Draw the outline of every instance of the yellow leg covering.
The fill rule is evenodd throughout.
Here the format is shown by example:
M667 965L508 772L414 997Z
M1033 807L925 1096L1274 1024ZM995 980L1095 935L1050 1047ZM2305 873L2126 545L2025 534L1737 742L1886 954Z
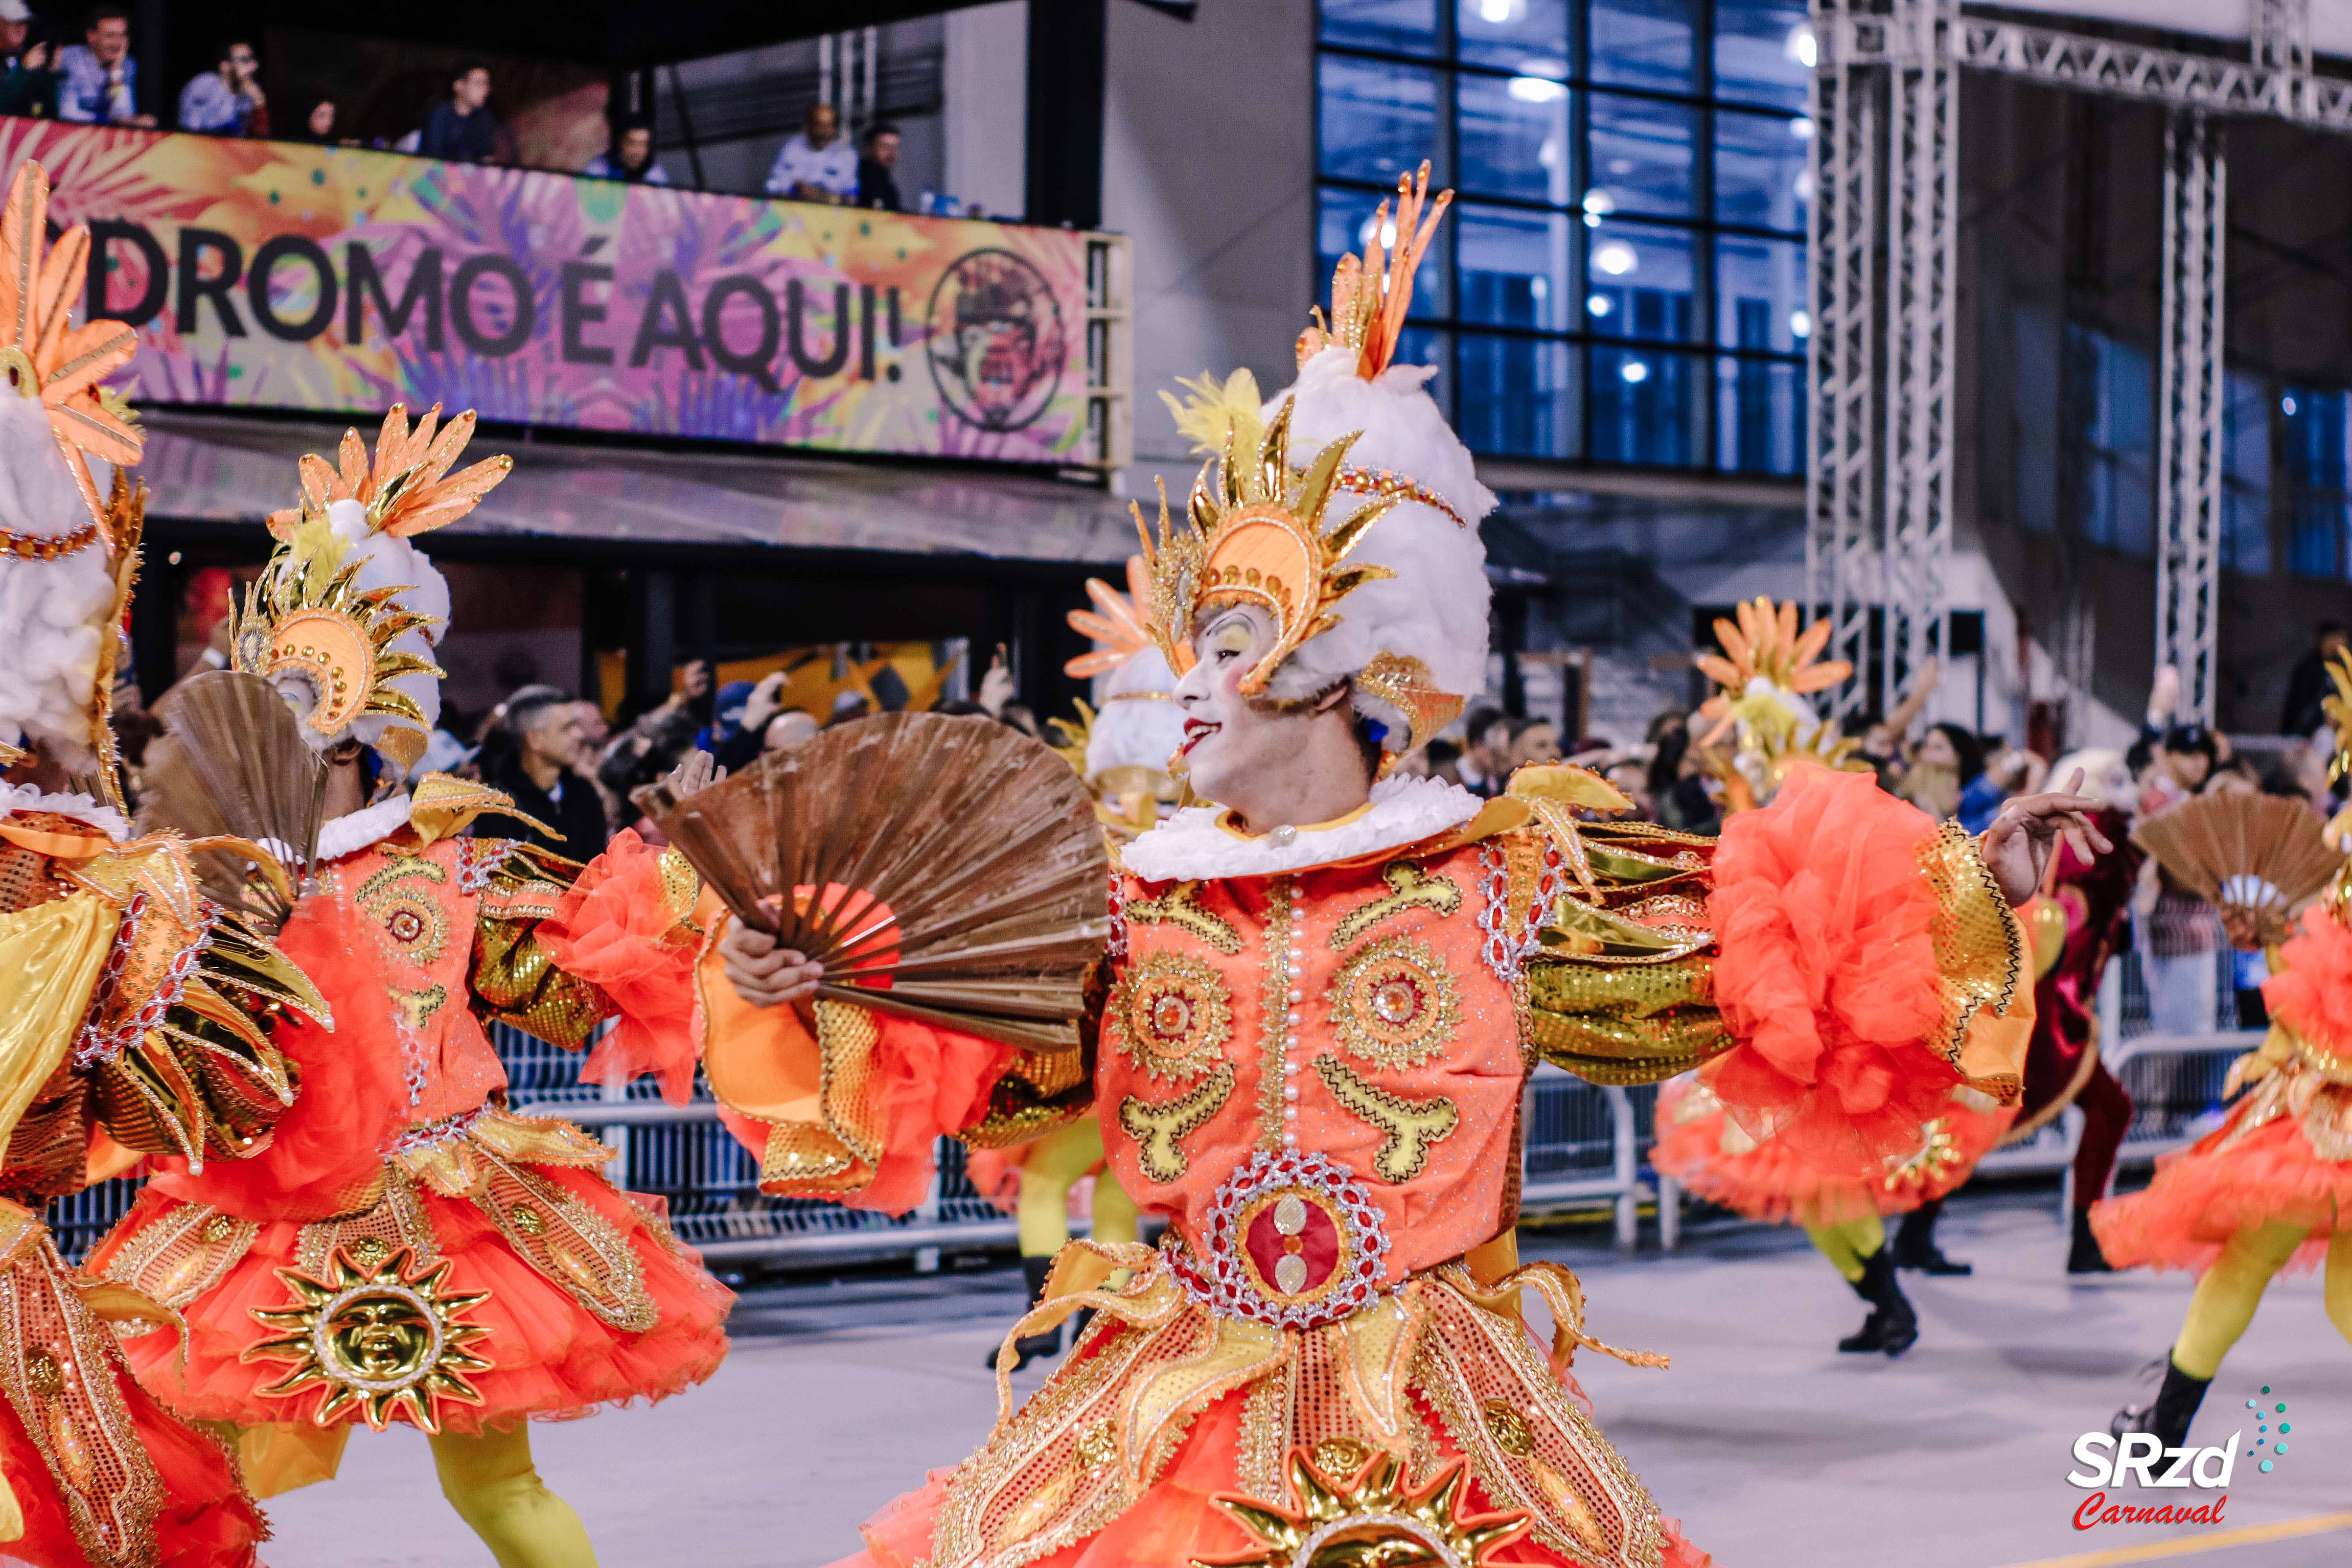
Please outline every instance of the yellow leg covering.
M460 1517L488 1547L499 1568L595 1568L596 1555L583 1524L571 1508L545 1488L532 1464L528 1426L521 1424L508 1431L487 1430L474 1437L443 1432L430 1440L442 1490Z
M1827 1226L1804 1228L1810 1240L1850 1284L1861 1281L1864 1274L1863 1260L1885 1245L1885 1229L1882 1218L1874 1213L1858 1219Z
M1092 1239L1105 1243L1136 1243L1139 1239L1139 1209L1133 1198L1126 1193L1108 1167L1096 1176L1092 1209Z
M2338 1231L2331 1237L2326 1265L2323 1297L2325 1309L2331 1321L2348 1342L2352 1342L2352 1233Z
M1099 1121L1088 1115L1035 1141L1021 1168L1021 1185L1016 1215L1020 1250L1024 1257L1052 1257L1069 1240L1066 1214L1069 1191L1104 1154ZM1133 1209L1130 1200L1127 1205L1131 1227ZM1098 1211L1097 1236L1100 1237ZM1134 1239L1131 1228L1126 1239Z
M2197 1285L2184 1325L2171 1353L2174 1365L2193 1377L2210 1379L2251 1321L2270 1281L2305 1239L2308 1228L2278 1221L2243 1231L2231 1239Z

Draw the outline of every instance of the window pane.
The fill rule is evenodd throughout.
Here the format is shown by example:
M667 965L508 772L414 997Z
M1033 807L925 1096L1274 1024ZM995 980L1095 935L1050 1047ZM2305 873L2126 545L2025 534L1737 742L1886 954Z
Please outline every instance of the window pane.
M1459 315L1464 321L1559 331L1571 328L1571 241L1576 224L1570 216L1465 205L1457 207L1456 234L1460 276Z
M1319 60L1321 167L1326 174L1391 182L1436 154L1435 124L1436 77L1426 68L1326 56Z
M1802 366L1792 363L1725 358L1717 363L1717 400L1718 466L1729 470L1790 475L1802 472Z
M2080 533L2089 542L2143 555L2153 550L2153 377L2149 353L2139 346L2087 327L2069 324L2070 384L2086 391L2073 435L2082 461L2075 518Z
M1715 97L1803 109L1814 52L1813 37L1803 0L1717 0L1715 21Z
M1797 232L1805 231L1811 195L1810 151L1811 121L1804 116L1764 116L1718 110L1716 124L1716 215L1719 221Z
M1563 78L1569 75L1569 7L1567 0L1456 0L1458 54L1465 61L1516 69L1540 76Z
M1477 452L1547 458L1575 457L1580 429L1571 347L1564 342L1464 334L1458 347L1458 410L1455 427L1466 445Z
M2266 574L2271 569L2269 526L2270 479L2270 390L2263 380L2238 373L2227 374L2224 395L2222 557L2224 566L2247 574Z
M1697 0L1592 0L1589 22L1591 80L1687 91L1692 88L1693 16Z
M1618 212L1681 216L1693 211L1693 147L1696 110L1681 106L1595 93L1590 103L1590 171L1583 204L1587 211L1603 214Z
M1595 461L1692 467L1703 448L1696 436L1700 412L1698 362L1690 355L1597 346L1590 350L1590 455Z
M1425 55L1438 54L1435 0L1321 0L1321 37L1325 42Z
M1605 222L1588 233L1587 309L1590 331L1606 336L1686 342L1693 336L1693 237L1684 231Z
M1811 330L1803 246L1794 241L1761 240L1725 235L1717 238L1717 341L1721 346L1802 353Z
M1423 327L1408 327L1400 335L1398 347L1391 363L1395 365L1435 367L1436 373L1424 386L1448 421L1454 419L1454 378L1452 368L1451 334Z
M1341 257L1350 253L1360 255L1371 237L1371 224L1382 198L1365 192L1327 189L1318 192L1318 266L1315 283L1319 302L1328 305L1328 291L1332 274ZM1447 279L1445 226L1442 224L1430 249L1416 272L1412 314L1433 315L1446 313L1444 284ZM1394 242L1393 196L1390 198L1391 216L1382 238L1384 251L1391 249Z
M1569 128L1570 89L1557 82L1528 76L1503 79L1464 75L1457 79L1460 164L1459 186L1465 191L1567 204L1570 191Z
M2336 577L2342 574L2342 536L2345 529L2348 487L2352 487L2352 395L2289 387L2279 403L2285 426L2285 466L2290 492L2288 570L2303 576Z

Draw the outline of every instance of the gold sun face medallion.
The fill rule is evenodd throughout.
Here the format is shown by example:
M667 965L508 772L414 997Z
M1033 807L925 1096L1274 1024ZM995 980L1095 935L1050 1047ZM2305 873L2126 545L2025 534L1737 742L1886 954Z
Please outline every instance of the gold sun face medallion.
M1481 1568L1492 1552L1522 1535L1528 1522L1525 1512L1465 1516L1461 1511L1467 1463L1457 1457L1418 1487L1410 1486L1402 1460L1344 1437L1318 1445L1311 1455L1304 1447L1292 1448L1287 1466L1290 1495L1279 1504L1223 1494L1214 1503L1257 1537L1259 1548L1200 1568Z
M466 1377L492 1364L469 1348L491 1331L458 1316L489 1299L490 1292L450 1293L445 1289L449 1262L412 1273L406 1248L363 1265L338 1247L322 1280L289 1268L277 1271L297 1300L287 1310L255 1310L253 1317L279 1334L247 1349L241 1359L291 1361L292 1369L264 1394L292 1398L316 1386L326 1392L312 1420L326 1426L354 1408L378 1431L397 1417L437 1434L444 1401L479 1405L483 1398Z

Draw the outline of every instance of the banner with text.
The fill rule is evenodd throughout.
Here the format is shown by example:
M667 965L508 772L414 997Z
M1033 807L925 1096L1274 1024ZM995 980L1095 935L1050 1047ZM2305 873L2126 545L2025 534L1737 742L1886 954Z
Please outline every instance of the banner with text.
M141 350L122 385L133 401L374 415L393 402L475 408L488 420L834 449L1040 464L1085 460L1087 237L1064 231L716 195L552 174L455 164L391 153L0 119L0 179L28 157L48 169L55 224L89 223L95 242L86 310L137 325Z

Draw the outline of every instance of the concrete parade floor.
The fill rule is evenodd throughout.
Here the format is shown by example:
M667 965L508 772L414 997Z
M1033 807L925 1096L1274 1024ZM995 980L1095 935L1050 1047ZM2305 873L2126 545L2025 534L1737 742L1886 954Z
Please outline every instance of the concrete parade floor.
M1724 1222L1696 1226L1676 1256L1616 1257L1594 1230L1528 1235L1526 1253L1568 1262L1584 1277L1593 1333L1613 1343L1671 1353L1671 1372L1639 1371L1587 1352L1577 1362L1601 1423L1669 1511L1723 1568L2107 1568L2165 1544L2201 1568L2312 1568L2352 1563L2352 1352L2325 1320L2315 1279L2279 1282L2215 1384L2191 1440L2214 1445L2252 1421L2244 1403L2265 1383L2289 1405L2290 1454L2266 1477L2241 1451L2222 1526L2116 1524L2077 1531L2071 1517L2088 1494L2065 1483L2074 1438L2147 1391L2139 1373L2176 1332L2190 1289L2185 1277L2122 1276L2070 1285L2053 1194L1964 1195L1945 1216L1942 1242L1979 1268L1972 1279L1904 1279L1924 1321L1921 1342L1901 1360L1835 1354L1832 1342L1860 1322L1862 1305L1794 1232ZM814 1568L856 1549L858 1521L976 1444L992 1417L993 1391L982 1360L1017 1305L1018 1276L1006 1270L761 1289L738 1307L736 1352L709 1385L663 1405L535 1429L541 1473L583 1515L606 1568L679 1563L701 1568ZM277 1568L488 1564L489 1558L439 1500L423 1437L401 1429L353 1438L339 1481L274 1500L277 1539L263 1554ZM2240 1531L2337 1513L2345 1529L2247 1541ZM2120 1501L2201 1503L2211 1493L2126 1489Z

